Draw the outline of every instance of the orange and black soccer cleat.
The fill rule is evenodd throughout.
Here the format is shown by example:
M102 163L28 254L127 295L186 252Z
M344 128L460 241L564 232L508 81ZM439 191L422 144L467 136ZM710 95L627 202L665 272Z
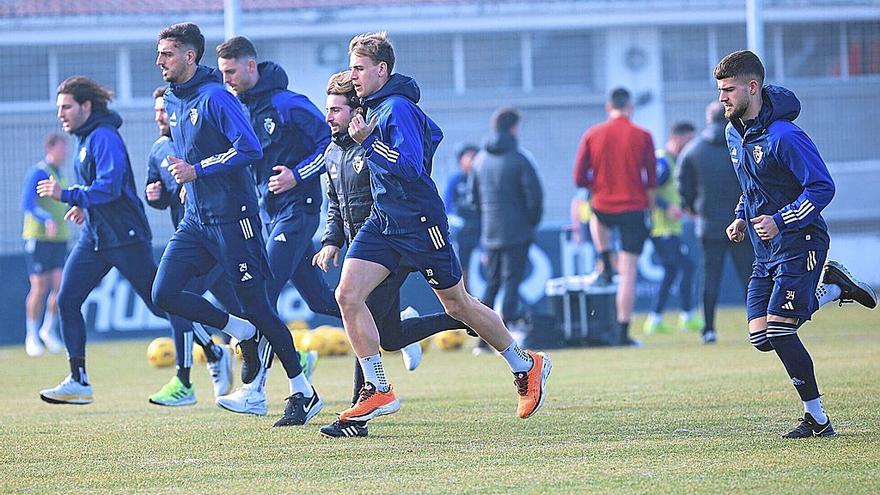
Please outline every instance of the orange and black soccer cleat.
M387 392L378 391L372 383L366 382L360 392L358 400L352 407L340 413L339 419L346 422L367 421L379 416L391 414L397 412L400 408L400 402L395 396L393 387L389 387Z
M517 392L520 396L517 411L518 416L522 419L528 418L538 411L542 405L545 397L545 388L547 379L551 371L552 364L549 358L543 353L536 353L532 351L525 351L533 358L533 366L529 371L513 373L515 378L514 382L517 388Z

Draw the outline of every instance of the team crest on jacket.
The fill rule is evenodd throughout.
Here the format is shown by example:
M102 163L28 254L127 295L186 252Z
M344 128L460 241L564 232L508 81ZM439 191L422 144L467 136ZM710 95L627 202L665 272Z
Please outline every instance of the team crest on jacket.
M763 157L763 150L761 146L760 145L756 145L753 151L753 156L757 164L761 164L760 163Z
M79 153L79 159L80 163L84 162L86 158L87 154L87 152L86 147L82 147Z
M353 163L353 167L356 173L360 173L363 170L364 166L364 157L360 155L354 157Z
M276 127L275 123L271 117L268 117L264 119L264 128L268 134L272 135L273 134Z
M192 125L195 125L198 119L198 111L196 108L192 108L191 110L190 108L190 120Z

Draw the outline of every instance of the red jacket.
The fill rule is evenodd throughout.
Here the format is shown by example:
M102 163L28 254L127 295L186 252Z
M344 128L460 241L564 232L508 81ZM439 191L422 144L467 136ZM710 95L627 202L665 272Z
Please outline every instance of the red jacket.
M620 213L649 209L647 191L656 187L656 162L652 137L647 131L635 125L624 115L593 126L583 135L577 154L574 173L575 184L590 189L590 199L593 209L606 213Z

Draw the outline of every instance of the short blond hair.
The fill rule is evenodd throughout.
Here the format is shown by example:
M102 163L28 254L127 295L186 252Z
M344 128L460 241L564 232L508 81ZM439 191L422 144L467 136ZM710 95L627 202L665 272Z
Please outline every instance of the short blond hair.
M347 103L350 107L355 108L360 106L353 83L351 79L351 74L350 70L340 72L336 73L331 76L328 81L326 91L327 95L340 95L346 97Z
M359 56L367 56L376 64L384 61L387 65L389 74L393 71L395 60L394 50L385 30L380 32L368 33L361 34L352 38L349 45L349 54L355 53Z

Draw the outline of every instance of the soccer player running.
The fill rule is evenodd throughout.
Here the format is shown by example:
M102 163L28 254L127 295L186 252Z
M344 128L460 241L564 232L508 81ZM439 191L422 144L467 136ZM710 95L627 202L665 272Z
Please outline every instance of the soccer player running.
M218 66L226 83L247 108L251 124L262 147L263 158L250 162L260 200L260 207L269 220L267 246L268 262L273 275L267 282L269 302L275 309L282 289L289 279L313 312L341 319L333 293L319 269L310 263L315 251L312 239L319 225L322 199L320 176L323 171L323 152L330 141L330 132L319 109L305 96L288 90L288 76L282 67L270 61L256 62L256 48L247 37L236 36L217 46ZM263 338L260 344L263 365L260 373L254 380L228 396L217 400L219 406L233 412L266 415L265 380L273 359L272 346ZM304 368L313 369L317 358L317 352L298 354Z
M68 204L70 208L64 216L65 220L84 225L82 235L65 263L58 299L61 328L72 373L57 386L40 392L41 399L52 404L87 404L93 402L92 388L87 376L85 362L86 329L81 309L87 296L114 266L125 277L155 315L166 318L164 313L151 300L152 283L157 269L151 253L151 232L135 188L128 152L118 130L122 123L121 117L107 107L113 93L90 78L75 75L61 83L57 91L57 114L64 130L76 136L74 167L78 184L64 189L53 176L39 182L36 189L40 197L50 197ZM187 405L195 403L195 395L189 383L189 367L184 365L184 360L191 360L191 353L177 357L178 370L175 379L185 385L163 405ZM192 324L178 317L168 316L175 335L192 344Z
M184 216L184 206L179 196L181 188L176 182L168 169L168 157L174 154L171 142L168 115L165 111L164 96L166 87L162 86L154 89L154 119L161 135L154 143L148 156L145 196L148 205L157 209L168 209L175 230ZM232 390L233 380L234 354L228 346L215 344L204 327L199 324L194 324L193 336L196 343L203 349L208 370L212 379L215 398L228 394ZM215 297L227 308L238 308L238 303L231 285L222 276L222 271L216 267L208 276L193 281L188 288L190 292L203 294L209 284ZM159 405L173 405L182 387L190 388L190 382L173 379L150 398L150 402ZM175 350L179 370L181 366L191 368L192 359L181 359L192 353L192 343L185 339L180 335L175 335Z
M392 72L395 60L393 48L384 32L358 35L351 40L349 50L351 77L356 92L367 109L366 118L360 114L354 115L349 125L349 134L366 152L374 203L371 215L352 241L343 264L341 280L336 292L346 330L362 368L366 382L355 405L339 414L342 421L366 421L378 416L397 412L400 404L385 374L379 350L380 339L374 319L365 302L370 293L405 260L417 268L432 287L449 315L466 324L503 355L513 372L519 397L518 416L527 419L543 404L546 380L551 370L551 362L545 355L520 349L496 312L468 294L463 285L460 264L450 244L444 206L430 174L433 155L443 133L418 107L420 92L414 79Z
M243 356L242 383L251 383L259 372L260 362L257 350L257 330L268 338L286 370L290 383L290 392L284 414L274 426L303 425L324 406L301 368L291 335L271 305L266 290L266 280L271 276L266 259L254 182L246 166L262 157L259 142L239 102L224 88L220 71L198 64L204 52L204 37L196 24L180 23L166 28L159 34L157 63L165 80L171 84L165 95L166 110L169 114L174 155L169 157L169 170L186 191L185 215L163 254L152 295L157 304L168 311L219 329L238 339ZM245 318L230 314L214 306L200 295L185 291L186 285L195 277L205 274L218 263L232 283Z
M329 206L326 229L322 237L322 250L314 256L313 263L327 272L331 264L338 266L340 249L347 241L350 245L354 237L370 215L373 204L370 175L366 165L366 150L348 135L348 126L353 116L362 112L349 71L333 74L328 82L326 109L333 140L323 155L327 169ZM418 347L420 357L419 341L441 331L464 328L463 324L445 313L419 316L411 306L398 316L401 287L414 268L400 266L375 288L365 301L377 325L381 347L387 351L402 350L405 357L407 349ZM366 421L347 421L338 419L320 429L321 434L330 437L365 437L368 433ZM356 404L364 384L364 376L359 360L355 357L354 390L352 405ZM410 358L403 360L408 369L414 369Z
M26 301L26 328L25 349L28 356L41 356L47 348L51 353L59 353L64 349L64 345L57 335L54 328L57 321L57 296L60 285L69 236L69 230L64 218L67 208L65 204L53 198L42 198L37 195L37 183L51 177L63 187L67 186L60 169L66 159L69 147L67 136L54 132L47 135L44 141L45 157L29 170L22 190L23 234L30 286ZM45 300L45 314L42 306Z
M835 188L828 170L815 145L806 133L792 122L800 113L800 103L792 92L782 87L764 84L765 71L760 59L751 51L736 51L724 57L714 69L720 101L730 122L725 133L731 158L743 192L736 210L736 218L726 229L728 239L740 243L748 232L756 257L748 289L747 311L750 342L761 352L776 351L803 403L805 413L798 426L782 436L788 438L837 435L822 405L811 357L796 332L823 303L840 298L854 299L869 307L876 307L876 298L869 286L855 281L840 263L829 262L825 269L824 285L819 286L829 245L827 226L820 213L831 202Z

